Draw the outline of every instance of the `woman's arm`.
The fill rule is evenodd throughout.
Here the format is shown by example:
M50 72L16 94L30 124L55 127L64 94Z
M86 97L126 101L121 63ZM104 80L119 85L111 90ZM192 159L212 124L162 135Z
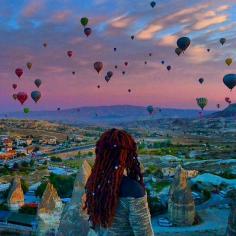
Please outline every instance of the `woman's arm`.
M154 236L154 235L151 223L151 218L147 201L147 196L145 195L144 197L138 198L133 198L130 200L129 209L129 221L132 228L135 236Z

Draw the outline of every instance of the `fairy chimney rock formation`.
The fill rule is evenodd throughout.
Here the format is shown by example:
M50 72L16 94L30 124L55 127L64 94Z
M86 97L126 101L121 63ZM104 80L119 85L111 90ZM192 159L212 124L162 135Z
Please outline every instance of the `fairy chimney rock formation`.
M57 192L53 185L50 183L48 183L44 192L40 203L38 208L38 212L37 212L39 224L38 231L39 231L37 235L51 235L56 234L59 224L62 211L63 207L60 197L59 197Z
M7 199L7 203L9 208L13 211L17 211L20 207L24 205L24 194L22 189L20 177L16 176L13 181L11 186L10 189Z
M169 217L172 223L177 226L188 226L193 224L194 223L195 215L195 204L192 195L191 190L188 185L187 179L188 175L186 171L179 165L176 169L176 173L172 184L170 188L168 206L168 211Z
M71 200L66 206L63 211L59 228L59 232L58 235L61 236L75 236L79 235L83 236L87 236L89 230L88 219L87 215L82 211L82 206L84 199L85 194L85 190L84 188L88 178L90 176L91 172L91 168L87 161L84 161L81 167L78 172L74 183L74 187Z
M226 236L235 236L236 234L236 203L234 198L234 202L232 202L231 210L229 216L228 220L228 224Z

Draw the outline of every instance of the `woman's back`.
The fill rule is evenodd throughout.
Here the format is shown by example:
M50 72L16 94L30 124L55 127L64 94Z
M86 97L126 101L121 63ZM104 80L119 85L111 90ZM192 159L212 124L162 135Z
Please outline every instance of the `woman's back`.
M153 234L150 217L149 209L148 207L146 194L143 187L136 181L126 176L123 176L120 189L120 193L119 202L116 210L114 219L111 227L106 229L101 228L96 230L97 235L102 236L152 236ZM104 207L106 207L105 204L104 202Z

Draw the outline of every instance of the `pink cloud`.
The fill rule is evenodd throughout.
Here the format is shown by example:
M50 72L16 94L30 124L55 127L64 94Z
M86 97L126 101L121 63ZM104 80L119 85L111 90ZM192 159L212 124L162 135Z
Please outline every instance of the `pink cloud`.
M55 13L52 17L52 21L58 23L59 23L67 21L72 14L71 12L66 10L67 11L63 11Z
M39 0L41 1L30 1L30 2L23 10L22 15L25 17L31 17L37 14L44 6L44 0Z

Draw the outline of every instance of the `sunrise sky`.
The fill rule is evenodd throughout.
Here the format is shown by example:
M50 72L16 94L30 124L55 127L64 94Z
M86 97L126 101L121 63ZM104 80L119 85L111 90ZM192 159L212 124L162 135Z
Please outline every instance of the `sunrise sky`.
M222 82L224 74L236 73L236 62L229 67L224 62L227 57L231 57L236 60L236 0L157 0L156 8L151 8L149 0L10 0L0 0L0 112L22 110L20 103L12 98L12 93L22 91L27 92L29 97L24 106L29 107L33 110L55 110L58 106L62 109L83 106L111 105L122 104L183 108L197 108L195 97L207 97L209 101L207 109L216 109L216 104L220 103L222 107L226 106L224 97L230 97L232 101L236 103L236 90L230 92ZM185 53L179 57L175 54L176 40L182 36L188 36L191 40L191 44ZM34 104L30 97L30 92L37 89L33 81L38 78L44 82L40 88L42 97L38 104ZM92 34L87 38L80 23L80 17L89 17L89 25L92 29ZM94 61L102 61L104 65L102 73L98 75L93 68ZM113 70L114 74L108 84L103 78L109 70ZM14 70L19 67L24 69L24 73L21 79L16 76ZM221 37L227 38L227 42L223 46L218 42ZM69 58L65 53L69 50L73 50L73 57ZM33 63L32 69L28 70L26 66L27 61ZM204 84L200 85L197 80L202 76L205 80ZM18 87L16 91L12 88L12 83L17 83ZM171 72L166 69L167 65L173 66ZM125 61L129 62L128 67L123 66ZM135 39L131 40L130 35L135 35ZM160 64L163 59L166 65ZM118 69L114 69L114 65L118 65ZM48 46L43 48L45 41ZM77 73L72 76L72 70ZM128 94L128 88L133 91ZM97 85L102 86L98 90ZM124 69L126 74L122 75Z

